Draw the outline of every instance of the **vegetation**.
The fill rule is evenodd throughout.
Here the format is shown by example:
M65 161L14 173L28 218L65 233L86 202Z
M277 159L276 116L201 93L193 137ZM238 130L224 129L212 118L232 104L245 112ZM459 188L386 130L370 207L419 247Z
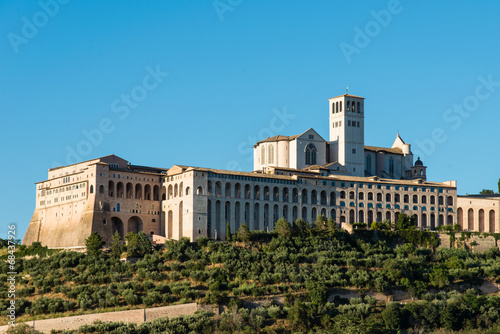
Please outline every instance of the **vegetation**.
M312 225L300 219L292 224L281 218L273 232L251 232L244 223L231 241L220 242L200 237L195 244L186 239L167 242L164 248L153 248L144 233L128 233L123 244L119 235L113 237L111 249L102 251L97 246L86 254L69 251L62 251L30 258L17 257L16 269L19 273L16 300L17 321L56 315L60 316L191 302L224 304L228 310L218 317L204 312L192 316L170 319L160 319L140 325L117 323L98 323L65 333L148 333L169 332L224 333L245 332L285 333L296 332L323 333L396 333L418 329L421 333L438 331L475 330L481 332L500 330L500 297L480 293L477 287L485 281L500 282L500 252L495 248L483 254L470 253L463 249L436 248L436 233L417 230L409 217L401 215L397 223L377 223L369 230L358 228L351 235L338 230L334 221L319 217ZM0 293L0 307L4 316L8 301L5 286ZM136 256L138 262L120 261L121 252ZM396 297L406 293L405 302L386 302L387 296ZM29 247L30 252L40 252L40 244ZM7 263L1 261L2 273L7 272ZM353 299L342 298L347 293L355 294ZM256 303L265 298L267 303ZM5 273L0 281L6 282ZM454 228L447 228L451 234Z

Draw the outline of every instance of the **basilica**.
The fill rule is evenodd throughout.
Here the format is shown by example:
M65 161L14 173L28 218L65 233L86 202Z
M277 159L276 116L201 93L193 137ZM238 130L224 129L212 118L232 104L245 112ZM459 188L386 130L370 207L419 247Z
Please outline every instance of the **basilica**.
M319 215L334 219L341 228L346 228L352 224L388 220L395 221L401 213L413 216L419 228L433 230L440 225L460 223L464 229L494 232L500 229L498 208L488 209L485 222L485 213L474 222L474 212L467 222L461 215L466 209L466 199L462 200L464 207L460 207L456 181L434 182L427 181L426 167L419 158L415 159L411 151L411 145L405 142L398 133L391 147L366 146L364 142L364 98L347 94L328 99L329 139L325 140L321 135L311 128L300 134L291 136L279 135L267 138L254 144L254 170L249 172L232 171L181 165L175 165L169 168L158 168L136 165L114 155L49 169L47 180L36 183L36 208L22 243L29 244L36 241L53 248L84 247L86 238L95 230L109 243L113 234L143 231L157 241L186 237L192 240L204 236L223 240L226 236L226 226L228 222L234 232L244 223L252 230L272 231L276 221L282 217L292 222L300 218L312 223Z

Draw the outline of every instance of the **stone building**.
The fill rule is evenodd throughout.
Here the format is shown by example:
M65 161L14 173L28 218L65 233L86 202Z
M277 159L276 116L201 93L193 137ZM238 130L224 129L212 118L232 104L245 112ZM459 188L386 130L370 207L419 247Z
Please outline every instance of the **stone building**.
M463 230L468 231L486 232L495 233L500 232L500 194L492 194L488 195L475 195L457 196L457 223L461 226Z
M168 169L133 165L124 159L112 155L67 166L49 169L48 179L36 184L36 208L23 241L27 245L37 240L50 247L84 247L85 239L94 231L99 232L107 243L116 230L123 235L131 231L174 239L185 237L194 240L201 236L224 239L227 221L234 232L244 222L253 230L272 230L276 221L282 217L294 222L298 217L311 222L319 215L333 218L338 224L394 220L402 213L414 216L419 227L433 229L438 225L451 224L457 222L457 196L456 181L438 182L426 182L426 168L419 158L414 165L410 146L398 134L391 148L364 146L364 98L346 94L329 100L330 139L326 142L313 128L294 136L277 136L265 139L254 146L254 172L240 172L176 165Z

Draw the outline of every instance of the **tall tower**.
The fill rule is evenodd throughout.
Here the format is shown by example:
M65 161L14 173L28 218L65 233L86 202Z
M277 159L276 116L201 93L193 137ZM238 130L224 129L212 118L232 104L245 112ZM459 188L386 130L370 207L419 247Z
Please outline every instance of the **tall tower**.
M364 176L364 98L348 94L345 94L329 99L330 158L331 162L336 161L345 166L350 174L356 176Z

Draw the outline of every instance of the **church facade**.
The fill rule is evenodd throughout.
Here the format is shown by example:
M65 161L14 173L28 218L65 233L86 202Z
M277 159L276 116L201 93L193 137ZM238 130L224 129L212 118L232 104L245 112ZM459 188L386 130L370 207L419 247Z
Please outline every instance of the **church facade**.
M27 245L37 240L50 247L81 247L90 233L97 230L108 243L116 230L122 235L132 231L174 239L185 237L194 240L202 235L224 240L227 221L231 226L231 230L236 231L244 222L252 230L273 230L275 222L282 217L292 222L300 218L312 223L320 214L333 219L340 225L388 220L395 221L402 212L414 217L420 229L432 229L436 226L457 223L457 192L456 181L430 182L426 180L426 168L419 159L415 162L410 146L398 134L391 148L364 146L364 98L346 94L329 100L329 116L330 134L328 142L311 128L300 135L271 137L254 144L254 172L243 172L175 165L168 169L133 165L127 161L113 155L48 170L48 179L36 184L36 208L23 241ZM494 230L500 230L497 222Z

